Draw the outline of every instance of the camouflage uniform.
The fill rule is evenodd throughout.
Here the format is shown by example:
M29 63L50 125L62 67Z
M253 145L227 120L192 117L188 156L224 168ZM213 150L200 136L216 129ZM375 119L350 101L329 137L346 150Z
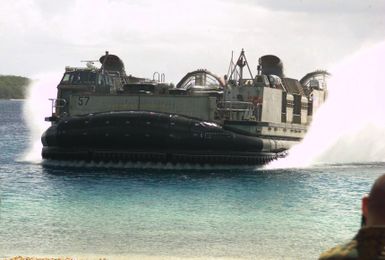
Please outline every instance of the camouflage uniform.
M385 259L385 225L380 227L372 227L362 228L354 238L353 240L346 244L339 246L337 246L321 254L319 260L326 260L349 259L368 259L372 260L379 259Z

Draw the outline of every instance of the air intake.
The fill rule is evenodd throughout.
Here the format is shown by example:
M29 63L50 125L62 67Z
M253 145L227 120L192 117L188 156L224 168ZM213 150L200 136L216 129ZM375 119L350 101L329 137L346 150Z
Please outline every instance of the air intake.
M259 58L259 64L262 68L262 74L269 75L276 75L282 78L284 77L283 68L283 64L279 57L272 55L266 55Z
M110 54L107 52L106 51L106 55L102 56L99 60L102 64L102 68L106 71L111 72L117 72L121 74L119 75L125 75L124 63L123 62L118 56Z

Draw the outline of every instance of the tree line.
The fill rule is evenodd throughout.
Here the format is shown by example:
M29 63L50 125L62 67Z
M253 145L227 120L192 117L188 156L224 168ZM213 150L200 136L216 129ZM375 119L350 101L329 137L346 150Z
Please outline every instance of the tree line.
M9 75L0 75L0 99L23 99L27 96L26 95L27 88L31 80L25 77Z

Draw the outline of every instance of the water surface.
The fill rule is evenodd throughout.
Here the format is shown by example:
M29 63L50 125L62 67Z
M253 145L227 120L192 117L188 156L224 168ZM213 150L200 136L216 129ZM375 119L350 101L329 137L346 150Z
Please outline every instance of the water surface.
M385 165L381 163L325 165L306 169L291 169L269 170L246 168L195 169L181 166L174 169L151 169L144 167L105 167L98 165L81 166L73 164L27 162L21 159L24 152L29 145L29 132L22 118L22 101L0 101L0 257L19 255L115 255L128 256L133 255L195 257L229 257L251 259L316 259L321 252L327 248L350 239L360 227L360 199L369 189L374 179L382 173Z

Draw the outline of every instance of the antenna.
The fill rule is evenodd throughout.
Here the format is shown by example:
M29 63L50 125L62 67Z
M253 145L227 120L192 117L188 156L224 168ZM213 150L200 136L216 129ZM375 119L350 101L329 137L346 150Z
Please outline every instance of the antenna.
M243 50L242 48L241 53L236 63L232 65L235 67L233 67L229 77L228 78L232 79L233 74L236 74L236 76L239 76L238 83L239 87L240 86L242 85L243 73L243 69L246 65L247 66L250 77L253 78L253 76L246 58L244 48ZM233 63L233 61L230 62ZM238 70L239 67L239 72Z

